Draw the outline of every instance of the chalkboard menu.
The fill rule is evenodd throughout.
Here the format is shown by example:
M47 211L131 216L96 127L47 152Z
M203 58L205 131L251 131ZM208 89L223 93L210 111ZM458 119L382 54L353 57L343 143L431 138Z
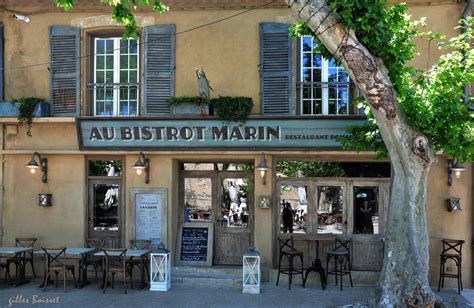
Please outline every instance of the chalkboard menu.
M207 261L208 245L209 229L206 227L183 227L182 231L181 242L181 261Z
M176 261L177 265L212 266L213 238L213 223L193 222L191 223L184 223L179 226L178 235Z

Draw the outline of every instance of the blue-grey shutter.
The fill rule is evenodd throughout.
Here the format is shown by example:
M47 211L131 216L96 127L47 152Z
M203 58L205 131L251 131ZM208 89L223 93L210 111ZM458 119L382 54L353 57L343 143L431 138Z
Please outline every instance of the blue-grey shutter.
M260 68L261 90L261 113L267 115L272 115L291 114L293 106L293 86L292 82L293 78L292 59L292 42L288 32L289 25L280 23L260 23Z
M51 111L53 116L80 116L80 29L76 27L55 25L50 27L50 56L51 94Z
M165 25L154 25L145 27L144 36L145 34L145 60L144 64L145 68L144 83L144 106L146 116L170 115L170 108L168 104L168 99L174 95L175 48L175 41L176 27L172 24Z

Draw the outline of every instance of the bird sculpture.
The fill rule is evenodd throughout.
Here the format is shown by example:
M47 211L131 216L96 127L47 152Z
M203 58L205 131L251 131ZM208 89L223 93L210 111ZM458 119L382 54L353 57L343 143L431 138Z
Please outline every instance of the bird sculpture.
M200 68L202 69L196 68L196 74L198 82L199 94L201 98L200 111L201 116L203 117L207 114L204 108L204 104L206 103L210 104L210 90L214 91L209 82L202 67Z

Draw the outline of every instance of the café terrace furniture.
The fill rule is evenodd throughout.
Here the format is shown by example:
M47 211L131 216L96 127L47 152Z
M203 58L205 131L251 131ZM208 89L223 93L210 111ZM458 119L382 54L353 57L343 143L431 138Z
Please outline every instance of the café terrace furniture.
M441 287L444 288L444 277L452 278L456 278L458 286L458 295L463 290L462 281L462 245L466 242L463 240L447 239L443 239L442 242L443 247L440 256L440 274L438 288L438 293ZM455 264L457 269L456 273L445 273L445 265L448 260L452 260Z
M340 280L341 284L340 288L342 289L343 276L349 275L351 287L353 287L351 273L351 258L350 249L352 241L351 237L335 237L335 245L333 250L327 252L327 263L326 282L328 275L335 275L336 281L336 286L338 283L338 276L340 276ZM329 265L332 260L334 264L334 268L330 270Z
M276 285L278 286L280 274L286 274L289 276L288 281L288 286L291 290L292 276L296 274L301 274L302 278L302 281L304 281L303 272L303 252L295 249L294 246L294 240L293 236L286 237L282 236L278 238L279 246L279 264L277 280ZM300 258L301 267L297 269L293 264L295 258ZM287 267L282 265L282 261L284 257L288 262Z
M11 279L10 272L10 263L7 261L8 259L1 257L0 258L0 269L4 269L5 272L4 279L5 282L9 281Z
M150 250L142 250L128 249L126 253L127 258L128 257L133 257L140 258L141 262L141 270L140 285L140 289L143 289L147 284L145 281L145 257L149 254ZM103 250L100 251L95 253L94 252L94 256L99 256L103 257L103 261L104 263L105 254ZM110 255L119 255L120 253L118 252L108 251L109 256ZM105 274L104 277L105 279Z
M21 247L34 248L37 238L30 238L24 237L26 238L16 238L15 241L15 246L17 247ZM34 259L33 250L29 251L25 254L25 264L30 263L32 269L33 277L36 278L36 275L34 265ZM18 268L20 261L17 257L17 256L14 257L6 260L8 264L14 263L16 268L16 275L18 275Z
M103 246L103 240L97 239L87 239L86 242L86 247L94 249L87 253L84 258L82 258L80 262L80 266L81 270L79 275L79 279L81 282L84 280L83 277L87 277L87 272L88 266L92 266L95 272L95 279L98 280L98 268L102 266L102 258L98 256L90 255L97 250L100 250ZM83 274L84 271L86 274ZM85 279L87 282L87 278Z
M315 271L313 272L319 273L322 289L325 290L327 284L326 277L326 273L322 265L321 259L319 257L319 242L322 240L329 240L329 239L333 240L334 236L331 234L305 234L301 235L301 239L316 242L316 256L312 263L312 265L308 268L307 268L303 282L303 287L307 286L306 285L307 278L310 272Z
M102 248L101 251L104 254L103 263L104 276L103 281L103 293L105 293L108 283L108 279L111 274L112 278L112 288L114 288L114 279L116 273L121 273L123 279L124 293L127 294L126 277L129 270L127 266L127 248Z
M91 283L88 281L87 272L87 267L85 266L89 257L88 254L96 250L96 248L90 247L82 248L84 247L67 247L65 253L67 259L74 258L79 258L79 267L80 271L79 276L79 284L81 288ZM45 254L45 250L38 250L33 252L36 254ZM40 286L42 289L44 286L44 282ZM47 282L50 282L49 278ZM46 271L45 275L46 276Z
M131 249L140 250L150 250L151 240L143 240L134 239L130 240L130 247ZM133 290L133 270L135 266L141 270L142 270L142 263L143 263L141 259L137 259L133 257L130 257L127 261L127 265L129 266L130 274L131 287ZM148 264L149 264L147 255L144 256L144 261L146 274L147 278L149 275Z
M10 284L14 287L20 286L22 284L30 282L25 278L25 269L26 263L25 259L28 252L33 251L33 248L29 247L0 247L0 255L5 256L16 257L18 260L18 268L17 266L18 274L15 279L11 279Z
M66 259L66 247L62 246L54 246L49 247L41 247L45 255L45 269L46 274L44 278L43 287L43 292L45 292L47 287L50 276L54 272L56 276L56 282L55 286L58 287L58 279L59 273L62 273L63 279L64 288L64 292L67 292L67 284L66 280L68 271L71 271L73 278L75 286L77 289L77 284L75 276L75 266L71 264L67 264Z

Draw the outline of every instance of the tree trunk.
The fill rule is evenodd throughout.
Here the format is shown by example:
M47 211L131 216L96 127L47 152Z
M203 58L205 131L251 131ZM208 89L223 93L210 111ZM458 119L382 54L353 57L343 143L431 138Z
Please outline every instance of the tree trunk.
M428 278L429 268L429 238L427 226L426 207L427 176L430 167L435 158L428 138L409 125L397 101L396 94L383 61L373 56L357 39L353 31L344 27L340 22L340 18L321 0L285 0L301 21L306 22L319 39L335 57L341 61L369 104L388 150L393 169L391 194L387 221L384 262L376 293L375 303L376 307L434 306L438 299L430 288Z

